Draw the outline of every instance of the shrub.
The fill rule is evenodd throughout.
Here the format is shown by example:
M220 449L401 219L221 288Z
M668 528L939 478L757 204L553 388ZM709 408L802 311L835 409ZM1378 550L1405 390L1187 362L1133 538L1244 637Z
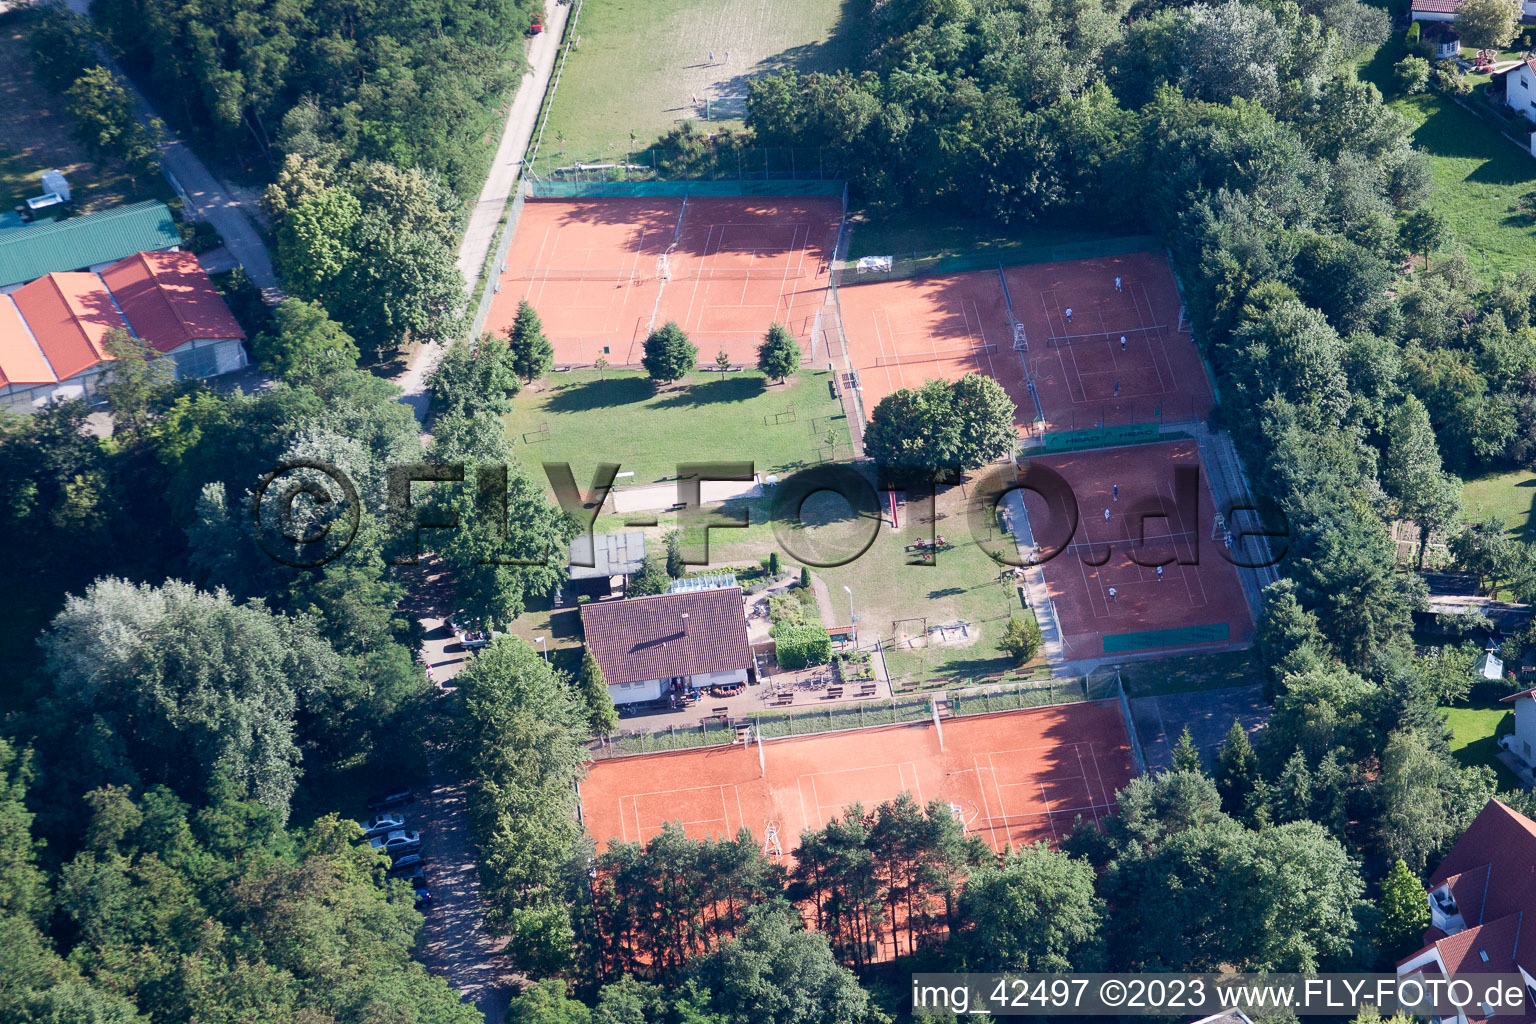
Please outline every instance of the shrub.
M780 559L779 554L776 550L770 552L767 562L767 568L770 575L777 575L780 571Z
M1011 616L1005 628L1003 635L996 644L998 650L1013 657L1017 664L1023 664L1031 659L1039 649L1042 641L1041 631L1036 621L1032 618L1027 622L1017 616Z
M808 567L802 567L800 577L800 587L807 590L811 589L811 575Z
M1471 85L1461 73L1455 62L1448 60L1435 62L1430 77L1430 82L1435 91L1452 96L1467 95L1471 90Z
M831 660L831 642L829 634L822 626L803 622L799 623L786 623L775 626L772 631L776 645L776 658L780 667L787 670L796 670L810 665L825 664Z
M1430 76L1430 66L1428 61L1416 56L1406 56L1394 66L1394 76L1399 89L1405 96L1424 92L1427 88Z

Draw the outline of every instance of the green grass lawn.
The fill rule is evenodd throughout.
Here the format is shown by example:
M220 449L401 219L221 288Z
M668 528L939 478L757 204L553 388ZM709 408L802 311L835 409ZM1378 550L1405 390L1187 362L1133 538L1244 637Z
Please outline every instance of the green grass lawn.
M1129 696L1136 697L1181 693L1209 689L1219 689L1264 682L1264 673L1251 651L1232 651L1228 652L1201 653L1129 663L1121 667L1122 678Z
M818 461L830 430L836 437L838 458L849 456L849 431L839 403L830 396L828 371L803 370L786 385L768 382L755 370L732 373L696 372L681 385L657 391L643 372L579 370L548 376L545 390L522 392L505 422L516 453L540 478L539 462L568 461L578 482L587 487L598 462L616 462L635 475L625 485L645 484L674 477L678 462L751 461L759 474L780 473ZM540 424L549 423L550 440L534 440ZM795 407L794 418L782 415L790 403Z
M1079 226L1031 224L1002 225L988 218L970 218L946 213L936 218L930 210L895 214L878 220L862 216L854 217L847 259L884 255L911 258L916 253L925 256L949 256L1016 246L1039 246L1119 237L1140 233L1142 229L1134 224L1124 224L1113 230L1100 230Z
M1470 250L1473 269L1481 274L1527 268L1536 263L1536 214L1525 207L1525 197L1536 191L1536 161L1505 138L1490 124L1450 100L1429 92L1415 96L1399 96L1392 80L1391 66L1405 54L1402 37L1399 33L1381 47L1361 71L1362 77L1378 85L1389 99L1389 106L1408 119L1413 128L1413 144L1430 157L1436 187L1431 203L1447 216L1456 239Z
M1463 520L1469 522L1477 522L1494 515L1504 518L1511 536L1524 541L1533 541L1532 509L1536 499L1536 473L1528 470L1518 470L1510 472L1494 473L1466 481L1461 492L1464 507Z
M572 38L581 41L572 47L549 111L540 160L618 160L630 149L643 149L684 120L703 116L706 98L712 101L711 118L700 125L709 129L740 126L745 107L747 78L788 67L803 71L832 71L849 63L853 50L842 15L844 0L585 0Z
M1514 713L1505 705L1496 704L1476 707L1440 707L1453 733L1451 744L1453 756L1464 766L1484 764L1494 768L1498 776L1499 790L1519 790L1521 785L1517 777L1497 759L1497 737L1514 731Z

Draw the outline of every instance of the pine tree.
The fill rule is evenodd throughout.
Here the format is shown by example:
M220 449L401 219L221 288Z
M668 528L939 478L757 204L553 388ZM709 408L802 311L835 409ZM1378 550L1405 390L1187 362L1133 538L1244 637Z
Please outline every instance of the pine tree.
M1194 743L1190 729L1186 724L1172 752L1172 762L1174 771L1188 771L1198 773L1203 773L1204 769L1200 754Z
M513 366L520 378L525 382L530 382L548 373L553 365L553 347L543 333L541 318L527 301L519 301L518 310L513 324L508 332Z
M601 736L612 732L618 726L618 715L606 685L602 669L588 646L584 650L578 678L581 693L586 705L593 734Z
M1215 781L1222 798L1223 810L1230 814L1240 816L1249 795L1253 790L1258 771L1258 759L1247 734L1240 722L1235 719L1219 749L1215 774Z
M1377 944L1383 957L1389 962L1419 946L1431 920L1424 888L1403 859L1398 858L1382 882L1377 904L1381 916Z
M666 550L666 570L669 577L676 579L683 577L687 571L687 567L684 561L681 543L681 530L674 529L667 532L664 538Z
M758 349L758 370L770 378L777 377L781 383L798 371L801 360L801 352L798 344L784 326L775 322L770 327Z
M812 585L811 580L811 574L809 568L802 566L800 578L800 586L805 589L810 589Z
M1038 624L1032 619L1028 622L1015 615L1010 617L1004 629L1003 636L997 641L996 648L1001 652L1012 656L1019 665L1027 663L1037 652L1042 641L1042 637Z
M731 367L731 359L728 353L722 347L717 353L714 362L715 367L723 376Z
M777 576L780 571L780 559L778 551L774 550L769 553L767 568L770 576Z
M695 368L698 355L698 348L690 342L686 334L675 321L669 321L661 327L651 332L645 342L642 364L653 381L657 383L670 383L680 380Z

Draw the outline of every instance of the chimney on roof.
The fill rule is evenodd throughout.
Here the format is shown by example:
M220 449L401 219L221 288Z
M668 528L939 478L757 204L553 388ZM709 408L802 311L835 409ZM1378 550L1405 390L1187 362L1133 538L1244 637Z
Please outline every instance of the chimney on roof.
M685 612L681 614L682 624L682 632L685 637L688 636L688 625L689 613Z

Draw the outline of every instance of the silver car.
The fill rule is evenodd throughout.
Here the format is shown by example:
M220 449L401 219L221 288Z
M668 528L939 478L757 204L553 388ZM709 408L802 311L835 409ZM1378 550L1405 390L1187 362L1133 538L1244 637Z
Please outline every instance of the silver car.
M420 837L418 832L401 830L394 830L382 836L376 836L370 839L372 847L375 851L388 853L393 857L418 850L420 846Z

